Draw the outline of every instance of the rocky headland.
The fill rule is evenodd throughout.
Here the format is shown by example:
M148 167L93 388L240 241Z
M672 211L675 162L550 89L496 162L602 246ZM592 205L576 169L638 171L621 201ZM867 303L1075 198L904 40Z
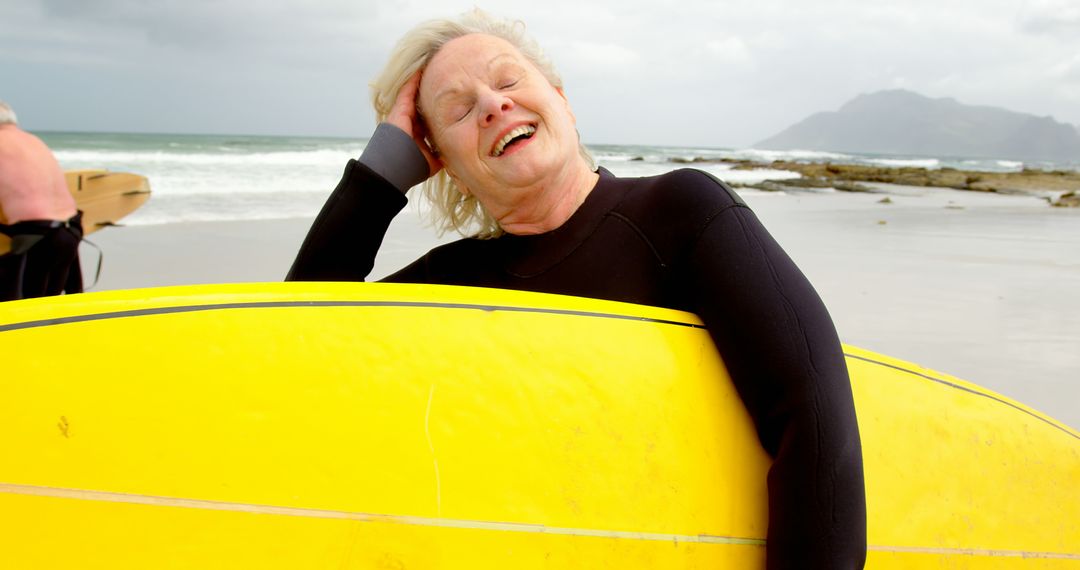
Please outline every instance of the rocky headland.
M731 164L733 170L750 170L765 169L798 172L802 178L771 180L750 184L732 184L737 187L749 187L765 191L776 191L831 188L839 191L856 192L869 192L876 191L866 183L947 188L970 191L1009 194L1026 194L1045 198L1051 205L1059 207L1080 207L1080 172L1065 170L1043 170L1026 168L1016 172L996 172L964 170L945 167L936 169L916 167L892 167L868 165L782 161L762 162L749 160L696 157L692 159L672 158L671 162L681 164Z
M1080 129L1047 116L1038 116L990 106L968 105L950 98L933 98L903 90L887 90L858 96L835 111L816 113L773 136L755 144L755 148L785 150L795 149L869 153L887 155L961 156L975 158L1009 157L1015 160L1069 162L1080 159Z

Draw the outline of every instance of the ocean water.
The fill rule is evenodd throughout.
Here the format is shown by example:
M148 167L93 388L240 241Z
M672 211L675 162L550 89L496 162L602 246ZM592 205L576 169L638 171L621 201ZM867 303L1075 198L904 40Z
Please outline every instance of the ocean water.
M313 217L338 181L348 159L361 155L367 139L218 135L189 135L37 132L53 150L64 169L104 169L148 176L153 194L148 203L123 221L130 226L203 221L277 219ZM767 162L775 160L819 161L932 168L951 167L978 170L1017 171L1026 166L1043 168L1076 167L1071 165L1030 164L1009 160L970 160L944 157L882 156L803 151L783 151L630 145L588 145L600 165L621 176L649 176L684 167L671 159L717 158L744 159ZM797 178L797 173L767 169L739 172L724 164L694 164L730 182L752 183L770 179ZM743 189L741 194L758 194L755 190Z

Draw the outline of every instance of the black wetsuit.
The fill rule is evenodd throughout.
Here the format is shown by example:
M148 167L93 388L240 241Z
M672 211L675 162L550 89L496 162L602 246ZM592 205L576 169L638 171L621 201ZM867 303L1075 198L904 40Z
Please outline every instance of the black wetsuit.
M865 505L860 442L849 380L839 340L825 306L808 281L734 192L708 174L687 169L647 178L621 179L601 168L599 183L569 220L552 232L530 236L504 235L493 240L464 239L436 248L384 281L468 285L584 296L680 309L697 313L706 325L753 420L764 449L775 459L768 476L769 504L767 568L858 568L865 560ZM362 280L368 275L389 222L407 204L401 180L394 184L376 170L362 162L350 161L340 182L311 229L287 278L293 280Z
M8 225L0 224L0 232L11 238L11 251L0 256L0 301L82 292L83 286L78 250L83 234L80 213L66 221L36 220L24 221Z

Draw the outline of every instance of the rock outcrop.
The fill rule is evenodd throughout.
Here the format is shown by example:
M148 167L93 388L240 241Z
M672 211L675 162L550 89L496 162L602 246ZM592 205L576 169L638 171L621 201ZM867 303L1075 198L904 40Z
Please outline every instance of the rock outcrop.
M794 179L768 180L758 183L732 185L738 187L750 187L767 191L825 188L851 192L867 192L873 190L864 183L882 183L912 186L949 188L961 190L1009 194L1025 194L1043 196L1053 205L1063 207L1080 206L1080 172L1067 170L1045 170L1026 168L1018 172L995 172L964 170L951 168L932 169L917 167L894 167L848 164L786 161L758 162L752 160L698 157L690 159L673 157L670 162L681 164L729 164L732 170L782 170L800 173L801 177Z

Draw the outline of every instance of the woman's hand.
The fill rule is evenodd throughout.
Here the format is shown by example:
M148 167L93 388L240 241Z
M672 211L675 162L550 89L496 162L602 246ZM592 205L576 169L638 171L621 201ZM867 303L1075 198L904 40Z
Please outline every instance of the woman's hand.
M436 174L443 166L426 141L427 130L417 110L417 101L421 76L421 71L417 71L400 89L396 100L385 121L403 130L414 140L427 161L429 168L429 176Z

